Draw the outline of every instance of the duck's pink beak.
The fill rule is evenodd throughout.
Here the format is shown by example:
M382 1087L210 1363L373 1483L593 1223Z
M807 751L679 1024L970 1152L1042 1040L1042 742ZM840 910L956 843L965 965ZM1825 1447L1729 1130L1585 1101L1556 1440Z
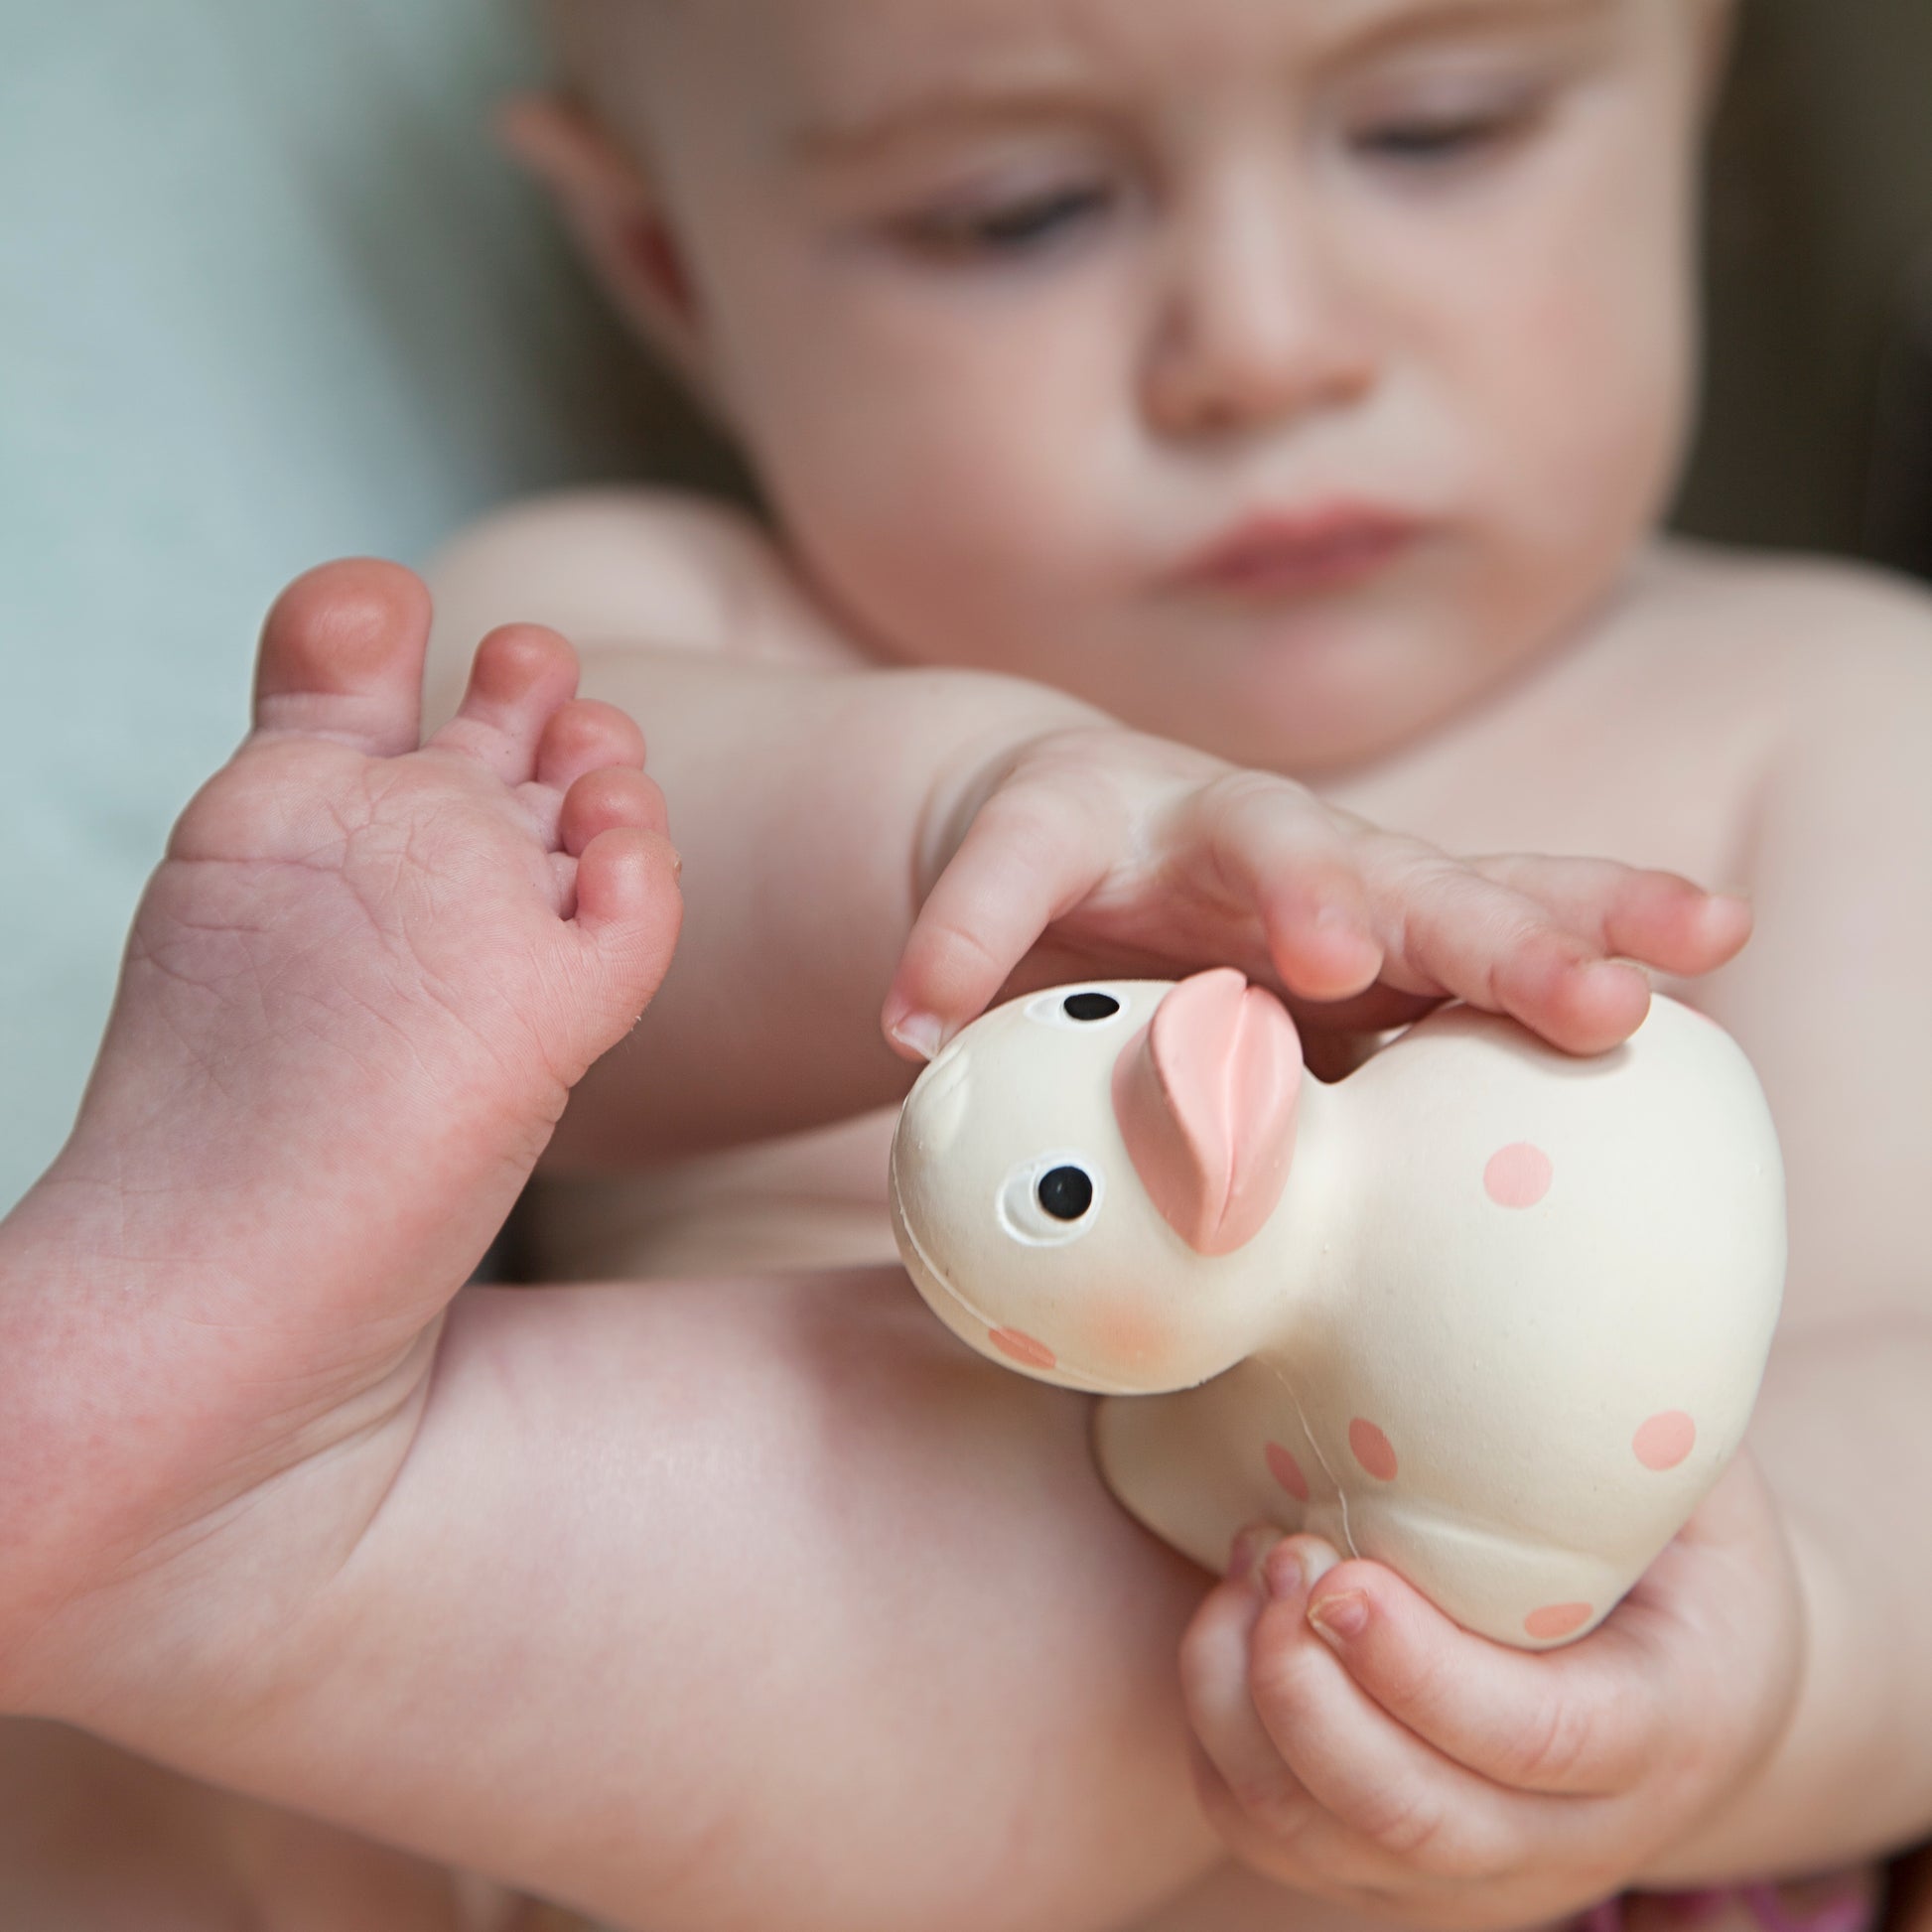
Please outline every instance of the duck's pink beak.
M1298 1031L1279 1001L1232 969L1216 969L1187 980L1166 995L1149 1029L1130 1041L1116 1064L1112 1086L1116 1118L1136 1170L1156 1207L1188 1245L1208 1257L1232 1253L1256 1237L1281 1199L1294 1150L1303 1063Z

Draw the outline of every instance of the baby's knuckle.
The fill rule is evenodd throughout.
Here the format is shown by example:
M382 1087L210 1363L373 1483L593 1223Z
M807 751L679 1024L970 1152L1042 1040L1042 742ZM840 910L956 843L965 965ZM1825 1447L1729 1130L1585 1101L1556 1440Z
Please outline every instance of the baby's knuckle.
M1536 1789L1560 1789L1577 1782L1585 1766L1597 1754L1600 1723L1595 1714L1559 1702L1542 1711L1505 1751L1504 1771L1510 1781Z
M1278 1722L1292 1723L1303 1698L1307 1680L1307 1671L1302 1659L1292 1648L1273 1648L1258 1642L1251 1660L1248 1689L1257 1710Z
M1305 1840L1317 1812L1306 1793L1285 1773L1240 1779L1229 1786L1236 1807L1250 1825L1264 1835L1276 1853L1291 1857Z
M1414 893L1430 891L1467 891L1475 881L1467 866L1422 838L1363 824L1355 831L1365 864L1385 889Z
M990 798L978 814L975 828L983 837L993 837L1035 866L1050 864L1063 851L1069 826L1076 826L1090 813L1090 802L1055 777L1040 775L1013 783Z
M1457 1671L1453 1657L1442 1655L1398 1655L1381 1660L1377 1684L1377 1696L1399 1710L1423 1715L1454 1708Z
M1356 1822L1362 1833L1381 1849L1409 1864L1431 1869L1442 1855L1443 1818L1439 1810L1413 1794L1384 1788L1356 1806Z
M1436 1879L1466 1883L1489 1875L1479 1850L1440 1804L1417 1792L1383 1791L1364 1809L1357 1826L1366 1838L1414 1871Z
M1287 815L1326 828L1332 823L1327 809L1302 785L1278 774L1242 769L1224 771L1203 783L1195 795L1195 808L1204 823L1224 834L1249 826L1256 814Z
M1011 964L978 934L963 924L949 922L930 926L923 938L927 970L932 976L949 984L958 979L1003 978Z

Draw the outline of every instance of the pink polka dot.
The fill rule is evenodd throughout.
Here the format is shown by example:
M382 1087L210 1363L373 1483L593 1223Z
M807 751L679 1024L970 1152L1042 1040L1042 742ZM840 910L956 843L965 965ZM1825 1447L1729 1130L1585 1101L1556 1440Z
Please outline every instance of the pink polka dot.
M1280 1486L1298 1501L1306 1504L1311 1496L1307 1478L1296 1457L1282 1445L1271 1442L1266 1447L1265 1454L1269 1469Z
M1398 1472L1398 1462L1395 1450L1387 1435L1373 1423L1357 1418L1350 1423L1348 1434L1350 1448L1361 1467L1372 1477L1381 1481L1394 1481Z
M1665 1412L1652 1417L1641 1426L1633 1440L1633 1449L1639 1462L1647 1469L1662 1472L1678 1467L1689 1457L1696 1445L1697 1429L1693 1418L1684 1412Z
M1563 1603L1536 1609L1525 1618L1524 1627L1527 1634L1536 1640L1556 1640L1572 1635L1588 1623L1593 1614L1592 1606L1586 1603Z
M1489 1198L1500 1206L1516 1209L1532 1208L1545 1198L1553 1182L1554 1171L1550 1158L1541 1150L1526 1142L1505 1148L1491 1158L1484 1173L1484 1185Z
M1024 1332L1008 1328L992 1330L988 1338L995 1348L1022 1367L1050 1372L1057 1367L1056 1356L1046 1345Z

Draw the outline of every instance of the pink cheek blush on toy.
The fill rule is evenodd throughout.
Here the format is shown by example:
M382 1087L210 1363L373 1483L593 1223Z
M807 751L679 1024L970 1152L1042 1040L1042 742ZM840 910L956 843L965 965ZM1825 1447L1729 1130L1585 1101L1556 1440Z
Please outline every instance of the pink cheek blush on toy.
M1181 983L1098 983L1032 996L984 1016L926 1069L906 1102L892 1156L891 1195L901 1252L918 1290L955 1334L1006 1367L1097 1396L1097 1459L1118 1500L1150 1529L1213 1572L1242 1528L1266 1520L1392 1566L1465 1628L1522 1649L1574 1642L1603 1619L1708 1493L1743 1437L1778 1315L1786 1260L1782 1165L1767 1106L1746 1058L1721 1028L1662 997L1627 1043L1588 1061L1558 1053L1508 1021L1456 1007L1432 1015L1338 1084L1308 1075L1292 1019L1272 996L1224 969Z

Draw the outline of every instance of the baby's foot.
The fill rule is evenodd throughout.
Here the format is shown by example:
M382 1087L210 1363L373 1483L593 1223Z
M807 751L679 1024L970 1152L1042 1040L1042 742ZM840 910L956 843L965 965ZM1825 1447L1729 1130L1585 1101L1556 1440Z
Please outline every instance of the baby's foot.
M0 1571L15 1614L37 1585L46 1605L100 1579L166 1566L178 1548L202 1544L218 1513L300 1466L329 1476L304 1486L303 1531L327 1563L340 1564L391 1477L413 1431L441 1311L494 1237L583 1071L631 1027L668 965L680 914L673 857L636 727L611 707L575 701L576 661L560 636L525 626L494 632L481 647L461 715L419 750L419 683L430 616L423 587L395 566L350 562L300 579L271 613L261 646L252 736L188 808L139 910L106 1039L70 1144L0 1235Z

